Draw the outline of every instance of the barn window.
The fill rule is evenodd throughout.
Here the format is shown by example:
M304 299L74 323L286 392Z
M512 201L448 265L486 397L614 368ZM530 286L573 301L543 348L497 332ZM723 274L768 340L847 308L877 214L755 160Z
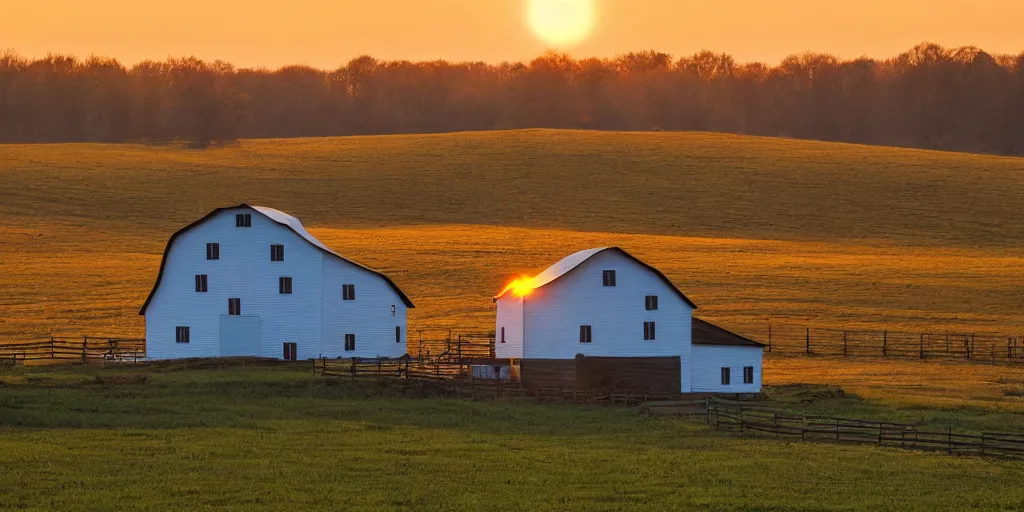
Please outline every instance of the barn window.
M293 342L285 342L283 345L284 352L283 357L286 360L297 360L297 343Z
M292 294L292 277L279 277L279 294Z
M500 343L506 343L505 332L505 327L501 327L500 332Z
M396 338L395 336L396 343L401 343L401 326L396 326L395 328L395 332Z
M396 316L396 307L393 303L393 305L391 305L391 316Z
M355 334L345 334L345 346L344 351L355 351Z
M280 244L273 244L270 246L271 250L271 262L279 262L284 261L284 245Z
M219 243L207 243L206 245L207 257L206 255L207 260L220 260Z
M658 296L654 295L649 295L645 297L645 309L650 311L651 310L658 310Z
M644 340L656 340L655 326L655 322L651 321L649 322L644 322Z
M603 286L608 287L612 287L616 286L616 270L603 270Z
M355 291L354 284L343 284L343 300L355 300Z
M228 315L236 316L241 315L240 298L228 298Z
M251 214L246 213L244 214L236 214L236 227L251 227Z
M592 343L592 325L580 325L580 343Z
M196 292L201 293L208 292L208 275L203 274L201 275L195 275L195 282Z
M731 375L731 369L728 367L721 367L721 385L730 385Z
M754 381L754 367L748 366L743 368L743 380L745 384L752 384Z
M190 343L190 327L186 326L177 326L176 329L176 343Z

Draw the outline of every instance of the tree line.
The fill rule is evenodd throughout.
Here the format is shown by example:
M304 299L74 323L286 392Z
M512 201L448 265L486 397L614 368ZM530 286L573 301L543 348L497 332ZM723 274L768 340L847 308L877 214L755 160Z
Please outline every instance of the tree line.
M274 70L238 68L224 61L207 62L193 57L141 62L130 67L110 58L55 55L30 60L10 51L0 54L0 142L154 141L178 139L198 144L244 138L410 133L545 127L611 130L698 130L887 145L1024 155L1024 55L993 55L972 47L949 49L923 43L893 58L844 60L828 54L808 53L790 56L774 67L761 63L737 63L731 56L707 51L677 59L663 52L643 51L606 59L577 59L552 51L524 63L382 61L363 55L332 71L293 65Z

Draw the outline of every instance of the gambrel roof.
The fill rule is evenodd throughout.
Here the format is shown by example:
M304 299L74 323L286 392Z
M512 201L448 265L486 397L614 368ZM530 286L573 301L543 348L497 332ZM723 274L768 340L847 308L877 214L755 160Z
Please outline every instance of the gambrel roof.
M248 208L283 226L287 227L306 241L326 254L363 269L384 279L392 289L396 292L407 307L414 308L415 306L406 294L385 274L348 259L330 249L306 230L302 224L297 218L273 208L258 206L253 206L244 203L234 206L224 207L215 209L203 217L175 232L170 238L165 248L156 282L139 312L140 315L144 315L160 284L163 276L166 263L170 250L177 237L214 217L222 211Z
M599 254L606 252L617 252L652 272L658 277L686 303L692 308L696 309L697 305L693 302L660 271L654 267L640 260L619 247L599 247L576 252L558 261L534 277L531 284L534 289L542 287L556 281L562 277L569 274L588 260ZM509 291L508 287L503 292L496 296L496 300Z

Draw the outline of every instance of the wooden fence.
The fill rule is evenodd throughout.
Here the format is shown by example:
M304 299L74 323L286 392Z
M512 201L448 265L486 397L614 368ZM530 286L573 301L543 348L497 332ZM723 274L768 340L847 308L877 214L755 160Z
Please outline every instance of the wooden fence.
M138 361L146 358L145 339L127 338L91 337L85 336L81 338L52 338L5 344L0 344L0 361L10 361L15 363L48 361L61 362Z
M442 331L418 331L414 349L412 341L409 345L409 354L414 354L418 360L430 359L453 360L457 361L469 359L494 357L494 334L485 333Z
M1024 336L1011 336L992 334L917 333L901 331L879 330L852 330L802 327L791 325L769 325L764 335L752 337L766 343L766 353L785 355L806 355L854 357L879 357L913 359L955 359L995 363L1024 364Z
M824 442L867 444L907 449L944 452L949 454L993 456L1024 459L1024 433L972 433L956 432L952 428L938 429L893 422L799 414L791 411L754 406L746 403L705 396L705 398L645 403L642 410L655 415L699 415L714 428L750 435Z

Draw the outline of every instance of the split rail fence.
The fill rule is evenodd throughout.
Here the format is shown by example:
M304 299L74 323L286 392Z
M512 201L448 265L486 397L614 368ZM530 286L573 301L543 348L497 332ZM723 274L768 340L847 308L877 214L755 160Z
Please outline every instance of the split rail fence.
M1024 433L974 433L956 432L952 428L938 429L901 423L860 419L799 414L791 411L754 406L747 403L707 397L699 399L644 403L643 410L654 415L700 415L713 428L749 435L809 441L862 444L917 450L944 452L950 454L991 456L1024 459Z
M128 361L135 362L145 359L146 355L145 339L129 338L105 338L85 336L81 338L52 338L5 344L0 344L0 361L18 363L40 361L73 362Z
M852 358L869 357L880 357L914 359L954 359L995 363L1024 364L1024 336L1010 336L991 334L918 333L886 330L853 330L801 327L790 325L769 325L765 336L753 336L766 344L766 353L785 355L839 356Z

